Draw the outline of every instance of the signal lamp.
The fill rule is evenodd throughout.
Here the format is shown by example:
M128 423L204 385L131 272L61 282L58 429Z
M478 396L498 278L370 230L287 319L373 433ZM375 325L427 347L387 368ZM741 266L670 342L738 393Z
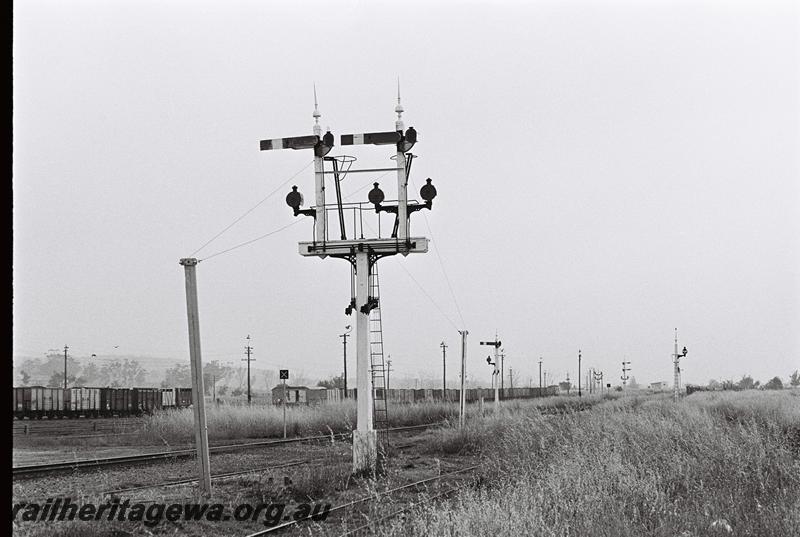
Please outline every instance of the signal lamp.
M384 193L379 187L379 182L374 182L374 188L369 192L368 196L369 202L375 205L380 205L384 201L385 197Z
M286 204L294 209L298 209L301 205L302 206L304 201L303 196L298 190L298 186L292 186L292 190L286 197Z
M437 193L436 189L434 185L432 185L432 181L429 177L426 181L426 184L421 187L420 191L420 195L425 202L430 202L436 197Z

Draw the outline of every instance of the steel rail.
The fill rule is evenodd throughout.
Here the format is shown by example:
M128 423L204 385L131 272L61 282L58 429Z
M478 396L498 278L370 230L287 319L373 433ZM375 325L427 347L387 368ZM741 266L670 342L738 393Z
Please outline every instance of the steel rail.
M254 468L246 470L211 475L211 479L221 479L243 475L251 473L261 472L308 464L314 461L311 459L306 459L302 460L297 460L266 467ZM109 491L105 491L98 493L104 495L117 495L140 490L189 484L199 482L195 477L182 480L151 484L128 488Z
M98 495L110 496L141 490L163 487L167 487L195 483L199 480L195 478L189 478L184 480L156 483L122 489L96 492L96 493L88 492L72 492L50 493L47 498L36 498L28 501L28 503L35 503L44 504L48 498L59 497L74 497ZM211 475L211 479L223 479L251 473L256 473L302 465L312 463L312 459L305 460L297 460L267 467L253 468L246 470ZM148 503L142 499L141 503Z
M403 490L462 473L479 468L479 465L473 465L456 471L421 480L394 488L383 492L356 500L331 508L328 512L328 514L355 506L356 505L372 501ZM308 515L308 516L286 522L276 526L247 535L246 537L258 537L282 530L295 525L306 520L312 519L314 515Z
M376 525L384 522L399 515L407 512L415 507L413 504L393 512L348 531L340 535L340 537L345 537L356 534L362 531L371 529ZM430 502L467 488L463 486L461 487L456 487L426 498L425 502Z
M101 459L86 459L45 464L16 466L12 468L12 478L61 471L112 466L166 459L173 459L191 457L196 455L195 447L172 451L135 455L112 457ZM308 441L329 440L333 441L337 438L347 438L353 435L351 431L344 433L335 433L310 437L305 437L213 446L209 448L210 452L222 452L261 447L268 447ZM444 422L436 422L427 424L390 428L389 432L396 432L424 428L440 425Z

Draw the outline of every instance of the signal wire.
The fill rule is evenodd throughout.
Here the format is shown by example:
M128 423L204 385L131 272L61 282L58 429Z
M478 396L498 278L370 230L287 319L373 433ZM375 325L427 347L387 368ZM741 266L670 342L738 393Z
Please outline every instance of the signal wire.
M204 261L231 251L250 244L275 234L301 222L299 219L277 229L255 238L222 251L216 253L202 259L199 261Z
M255 238L210 255L198 261L204 261L250 244L275 234L301 222L303 220L297 219L290 223L277 229ZM217 237L236 223L277 191L276 189L260 202L227 228L218 234ZM370 182L349 194L345 199L350 199L356 194L371 186L372 182ZM308 167L308 164L305 168L291 177L278 188L279 189ZM391 172L387 172L375 179L376 181ZM192 255L204 247L205 245L194 252ZM207 244L215 239L211 239Z
M239 217L193 252L189 257L193 257L196 253L200 251L227 231L275 194L293 179L308 168L313 163L313 159L301 169L277 187L255 205L249 209Z
M397 263L406 273L409 277L436 308L447 321L458 331L459 329L455 322L447 315L439 305L416 279L406 267L405 267L403 262ZM374 233L376 233L374 229L366 222L363 224L368 228Z
M463 327L466 326L461 310L452 286L451 282L445 269L444 264L439 251L438 244L434 239L432 231L424 211L419 211L423 216L427 228L432 242L435 246L435 251L443 274L460 319ZM416 186L411 179L412 186L416 191Z

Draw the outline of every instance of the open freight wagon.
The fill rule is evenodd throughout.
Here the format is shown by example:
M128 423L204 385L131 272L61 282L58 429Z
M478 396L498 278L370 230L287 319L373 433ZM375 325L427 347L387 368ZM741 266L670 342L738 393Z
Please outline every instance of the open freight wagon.
M132 388L88 387L58 388L35 386L33 387L12 387L12 407L14 419L41 419L76 418L123 417L148 413L163 409L186 408L192 405L192 388Z

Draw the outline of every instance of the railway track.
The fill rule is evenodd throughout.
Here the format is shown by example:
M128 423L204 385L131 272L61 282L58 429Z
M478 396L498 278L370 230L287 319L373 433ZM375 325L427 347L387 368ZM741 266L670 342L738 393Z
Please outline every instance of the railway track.
M17 466L12 468L12 479L63 472L119 466L192 457L196 455L196 449L192 448L145 454L83 460L65 461L46 464ZM272 440L245 443L211 446L208 452L217 453L261 447L271 447L289 444L316 441L333 441L350 437L352 433L333 433L319 436ZM422 429L441 425L442 422L428 424L390 428L389 432L397 432L408 430Z
M342 513L357 506L369 503L394 494L414 488L424 487L431 483L478 469L479 465L474 465L462 469L428 478L394 488L333 507L327 512L328 516L332 513ZM353 535L373 529L377 525L410 510L414 506L410 504L404 508L393 511L383 516L374 519L367 523L347 531L344 535ZM245 537L259 537L279 532L295 526L302 522L312 519L313 515L291 520L264 530L249 534ZM463 486L451 488L427 498L428 502L445 496L463 488Z
M233 472L229 472L211 475L211 481L218 480L254 473L269 471L308 464L314 461L310 459L303 459L283 463L266 467L254 468ZM101 492L101 494L111 496L117 496L128 493L143 490L158 488L163 488L191 484L199 482L196 478L188 478L181 480L176 480L168 482L150 484Z
M371 532L379 525L402 514L406 513L412 509L415 506L412 504L377 518L367 523L345 532L339 537L347 537L361 534L365 532ZM425 500L425 503L429 503L436 500L444 498L458 491L462 490L467 487L462 486L460 487L454 487L432 496L428 496Z
M132 418L111 418L84 420L35 420L30 422L15 420L12 425L12 436L17 437L28 436L37 437L48 436L55 437L66 436L79 437L83 436L118 435L138 434L137 430L143 422L140 418L130 417Z

